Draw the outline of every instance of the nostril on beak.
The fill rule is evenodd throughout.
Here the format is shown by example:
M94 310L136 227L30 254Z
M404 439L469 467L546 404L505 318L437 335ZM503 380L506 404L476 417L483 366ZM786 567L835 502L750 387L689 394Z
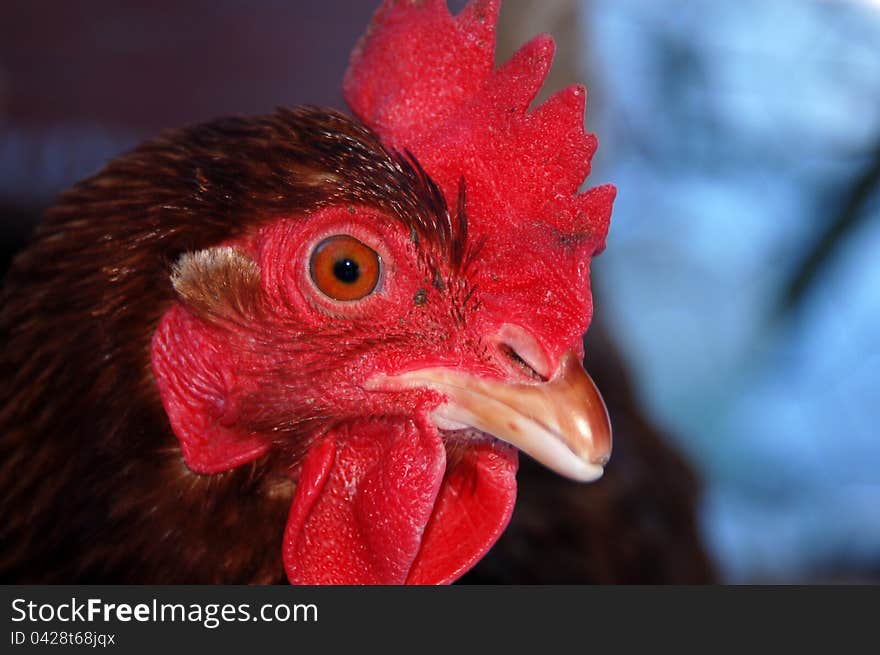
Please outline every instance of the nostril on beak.
M506 343L500 343L498 347L503 356L507 362L512 363L517 370L523 372L531 378L537 381L546 381L547 379L542 376L519 355L513 347Z
M502 364L514 373L525 374L533 380L545 382L550 378L549 366L545 353L534 337L529 332L518 325L510 324L504 324L499 330L496 336L496 340Z

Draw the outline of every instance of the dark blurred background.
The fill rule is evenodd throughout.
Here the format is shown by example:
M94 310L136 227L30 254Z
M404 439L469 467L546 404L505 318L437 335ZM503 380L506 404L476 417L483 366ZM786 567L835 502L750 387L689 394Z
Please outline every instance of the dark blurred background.
M546 30L558 40L558 56L543 96L576 80L588 83L587 125L601 140L589 184L613 182L620 188L607 250L595 263L597 326L587 338L588 359L611 404L625 463L627 430L650 433L681 454L704 484L701 496L664 464L657 467L657 488L644 488L652 496L683 483L699 509L697 531L725 581L880 581L880 264L880 3L867 1L721 0L556 0L545 2L506 1L501 12L498 59L503 60L528 38ZM267 113L279 105L314 104L344 107L339 89L349 53L375 8L374 2L94 0L79 3L4 0L0 13L0 273L58 192L158 131L224 115ZM643 448L640 475L651 477L655 451ZM526 520L521 516L506 542L515 551ZM661 544L674 551L675 538Z

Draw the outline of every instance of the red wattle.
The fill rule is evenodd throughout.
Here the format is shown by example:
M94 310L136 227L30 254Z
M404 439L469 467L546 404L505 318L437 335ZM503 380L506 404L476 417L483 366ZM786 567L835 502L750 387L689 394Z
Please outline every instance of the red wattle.
M404 584L420 546L423 532L430 518L445 470L445 450L436 430L429 427L420 429L413 420L367 420L336 428L311 450L304 463L285 532L283 557L288 578L292 584Z
M462 575L490 549L508 523L516 497L517 451L497 441L469 445L446 471L446 451L433 425L418 426L413 420L363 420L333 430L314 445L305 459L286 527L283 552L286 573L292 584L448 584Z
M495 441L468 447L461 459L449 467L422 540L422 546L407 579L407 584L448 584L459 578L481 559L501 535L510 520L516 499L516 474L518 466L518 452L511 446Z

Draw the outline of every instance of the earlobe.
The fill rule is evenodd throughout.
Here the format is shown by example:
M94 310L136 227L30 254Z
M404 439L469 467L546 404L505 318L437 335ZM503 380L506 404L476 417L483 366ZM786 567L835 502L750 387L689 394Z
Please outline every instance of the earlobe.
M180 443L182 454L187 466L196 473L209 474L225 471L257 459L268 451L270 445L261 436L242 429L237 423L234 401L225 383L221 362L211 360L219 351L201 322L180 305L174 305L162 318L151 342L151 360L153 373L163 406L173 431Z

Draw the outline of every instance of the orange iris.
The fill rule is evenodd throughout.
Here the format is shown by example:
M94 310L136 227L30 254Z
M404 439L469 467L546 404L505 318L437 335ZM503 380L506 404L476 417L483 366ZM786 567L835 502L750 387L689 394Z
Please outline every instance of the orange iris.
M380 273L380 259L378 254L360 241L348 235L335 235L324 240L314 249L310 263L310 274L317 287L327 296L337 301L351 301L360 299L370 294L376 287Z

